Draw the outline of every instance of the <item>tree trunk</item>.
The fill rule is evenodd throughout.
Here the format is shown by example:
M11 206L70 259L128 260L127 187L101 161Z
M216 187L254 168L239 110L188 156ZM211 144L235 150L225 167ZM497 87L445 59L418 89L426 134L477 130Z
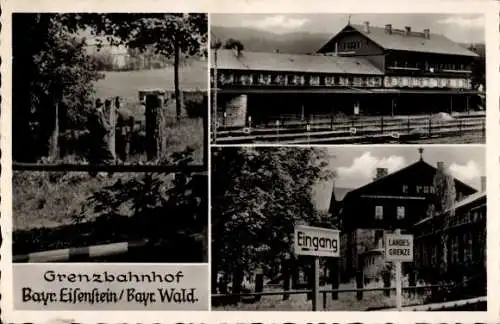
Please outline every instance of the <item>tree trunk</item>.
M443 274L446 274L448 269L448 235L445 233L444 232L441 236L442 248L442 253L441 262L442 270Z
M176 117L179 122L180 119L182 106L181 105L180 91L179 80L179 76L180 54L180 49L178 44L177 42L175 43L176 47L174 51L174 86L176 102Z
M164 155L166 148L166 137L165 133L166 127L165 108L162 104L161 99L155 94L153 95L147 95L146 98L146 143L145 143L148 161L151 161Z
M52 161L55 161L59 159L59 140L58 142L59 136L59 100L56 98L54 101L54 126L51 138L50 149L50 157Z

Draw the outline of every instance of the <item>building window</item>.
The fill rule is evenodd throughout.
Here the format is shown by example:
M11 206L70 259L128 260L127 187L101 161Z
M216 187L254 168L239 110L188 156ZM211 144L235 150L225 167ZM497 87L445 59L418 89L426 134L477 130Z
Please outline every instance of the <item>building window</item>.
M375 206L375 219L378 220L382 220L383 218L383 206Z
M467 263L471 261L472 261L472 237L471 233L465 233L463 238L464 242L464 249L463 254L464 262Z
M309 79L309 84L312 86L319 86L320 84L320 77L318 76L310 76Z
M405 218L405 207L403 206L398 206L397 209L397 220L401 220Z
M428 264L428 250L427 248L428 244L424 243L422 245L422 265L427 266Z
M431 265L433 266L437 265L437 247L434 243L431 247Z
M451 254L452 252L451 259L451 263L458 263L459 261L459 247L458 236L457 238L456 236L452 238L451 243Z
M402 188L402 192L406 194L407 192L408 194L408 187L409 189L408 185L403 185Z

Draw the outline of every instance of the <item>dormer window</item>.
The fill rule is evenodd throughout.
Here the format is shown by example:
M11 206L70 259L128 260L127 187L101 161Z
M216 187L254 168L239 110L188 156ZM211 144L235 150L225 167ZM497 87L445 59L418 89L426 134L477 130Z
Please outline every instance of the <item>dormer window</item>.
M403 206L398 206L397 209L397 220L401 220L405 218L405 207Z

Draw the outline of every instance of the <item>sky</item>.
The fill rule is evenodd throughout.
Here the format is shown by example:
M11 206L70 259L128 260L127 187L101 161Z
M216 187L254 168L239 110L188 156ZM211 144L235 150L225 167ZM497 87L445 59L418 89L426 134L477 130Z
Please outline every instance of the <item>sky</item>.
M394 28L402 29L406 26L411 26L413 31L421 31L426 28L430 28L432 33L442 34L457 42L477 43L484 42L484 15L474 14L363 14L352 14L350 20L354 24L361 24L365 21L369 21L371 25L382 27L386 24L392 24ZM344 14L211 14L210 19L211 25L227 27L242 27L262 30L279 34L297 32L328 33L335 34L348 23L349 13Z
M418 146L395 146L359 146L353 147L345 147L327 148L329 159L329 168L337 172L337 177L331 181L319 184L315 189L314 200L318 209L328 209L333 186L349 188L356 188L370 183L375 175L377 168L388 168L389 174L415 162L419 159ZM453 176L477 189L480 189L480 177L486 175L486 159L484 146L423 146L424 150L423 155L424 160L435 167L438 161L443 161Z

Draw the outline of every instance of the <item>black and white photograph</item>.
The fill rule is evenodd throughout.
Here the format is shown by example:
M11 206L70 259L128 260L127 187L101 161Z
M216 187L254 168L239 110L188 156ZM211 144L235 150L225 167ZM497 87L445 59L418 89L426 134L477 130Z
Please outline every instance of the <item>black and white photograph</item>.
M211 142L215 144L361 144L384 143L442 144L485 143L486 114L485 19L483 14L210 14L211 32Z
M208 52L208 14L202 13L12 13L12 170L12 246L13 262L166 262L200 263L208 261Z
M212 236L211 259L212 311L375 311L379 310L428 311L486 311L486 149L482 146L444 146L440 145L400 146L355 146L301 147L213 147L211 162L211 230Z

